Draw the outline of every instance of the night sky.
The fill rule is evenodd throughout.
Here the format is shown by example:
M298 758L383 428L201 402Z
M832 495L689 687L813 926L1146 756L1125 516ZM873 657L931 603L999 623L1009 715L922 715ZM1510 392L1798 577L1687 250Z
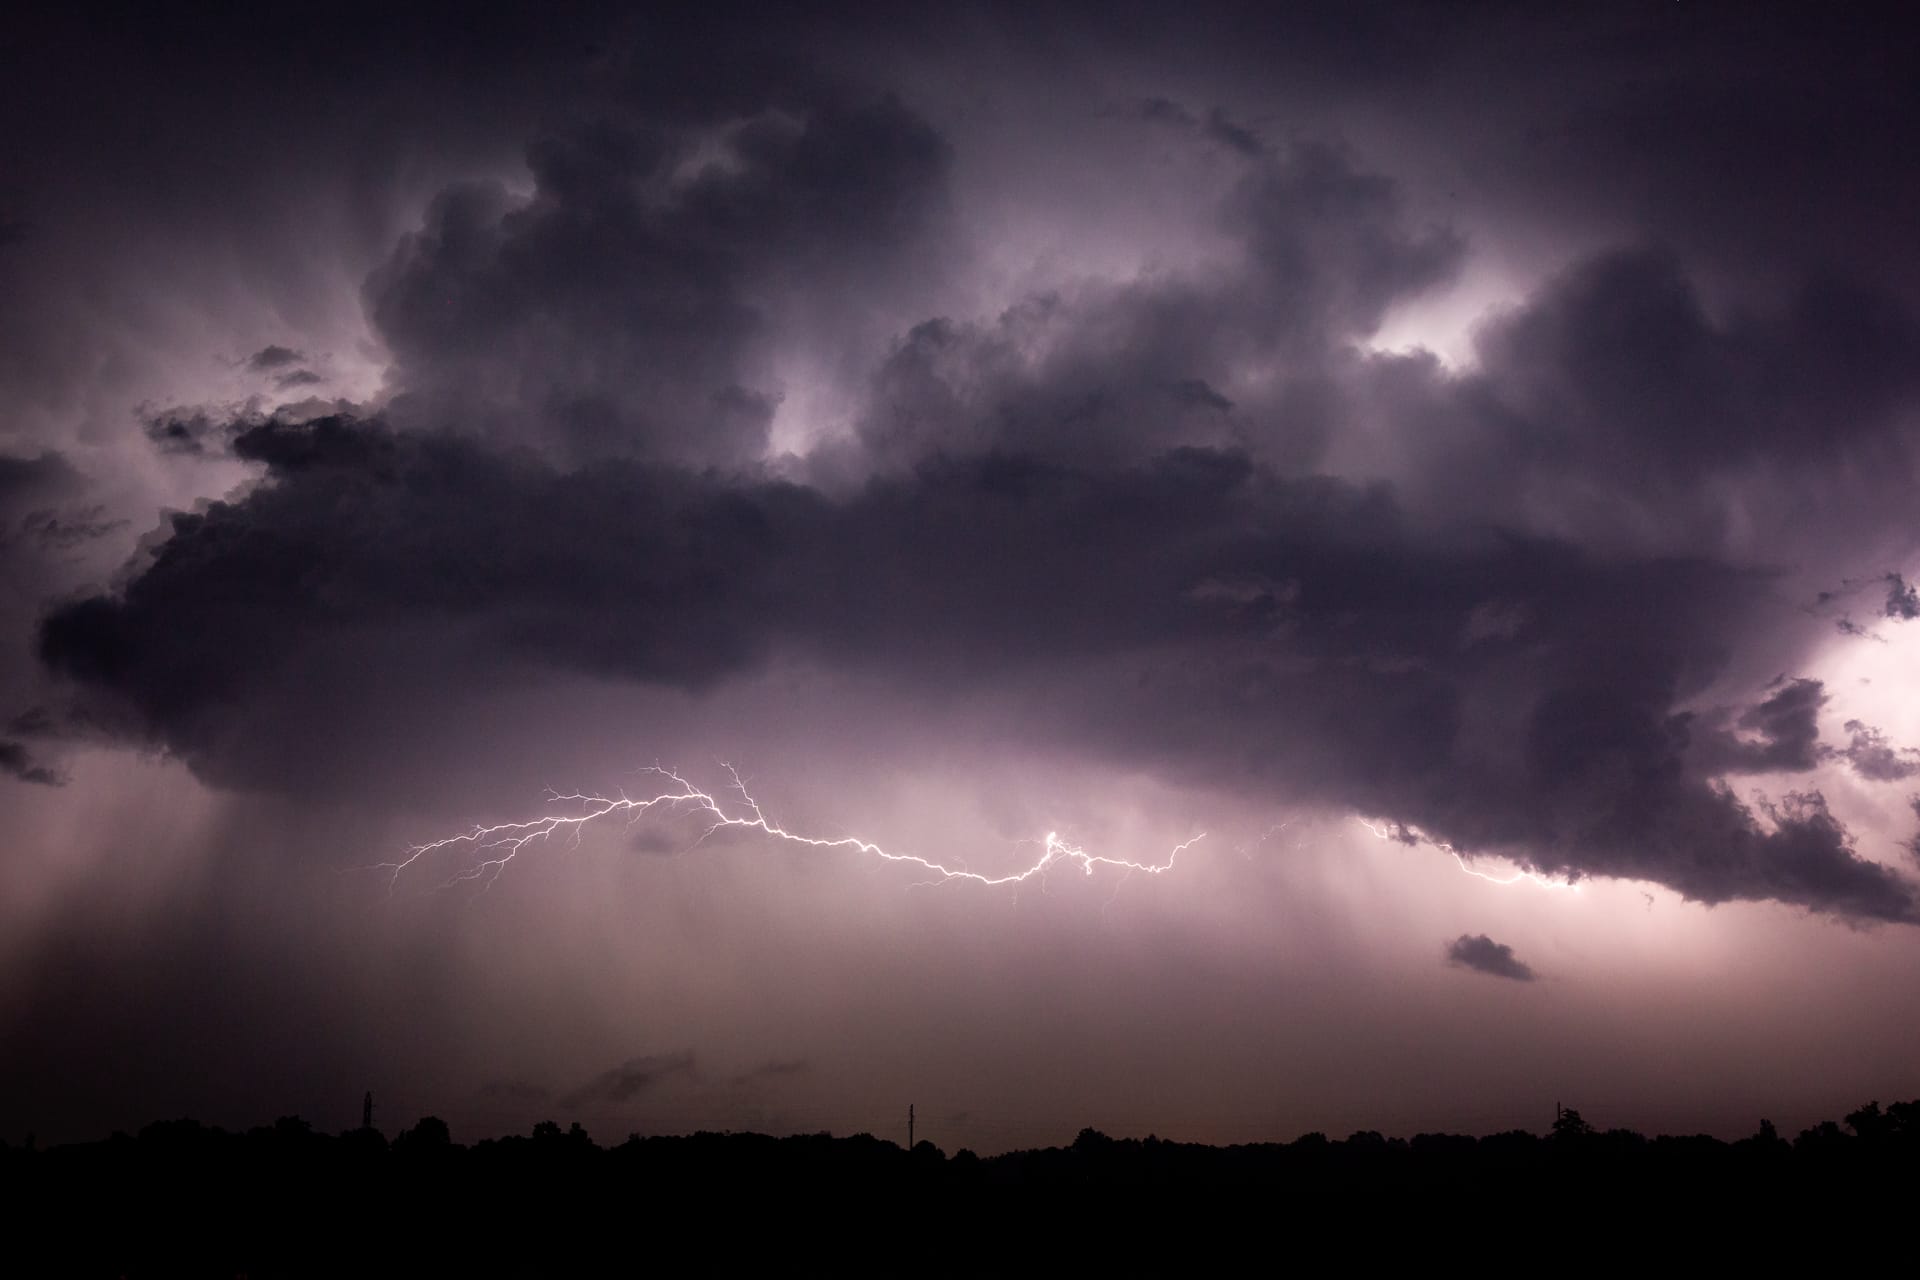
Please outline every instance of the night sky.
M910 11L329 5L56 8L9 23L0 107L0 1137L89 1138L176 1114L241 1126L293 1112L341 1129L370 1089L389 1129L438 1113L462 1140L577 1118L599 1139L709 1128L875 1133L985 1151L1066 1141L1082 1127L1208 1142L1547 1126L1562 1101L1599 1126L1738 1135L1920 1092L1920 249L1920 88L1909 31L1872 6L1655 4L943 5ZM667 796L512 847L464 833Z

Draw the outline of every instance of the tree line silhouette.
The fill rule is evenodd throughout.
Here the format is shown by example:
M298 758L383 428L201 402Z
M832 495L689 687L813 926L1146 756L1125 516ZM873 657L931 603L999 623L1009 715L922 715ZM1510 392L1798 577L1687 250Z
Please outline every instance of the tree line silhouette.
M147 1269L259 1275L323 1271L347 1265L538 1274L692 1248L682 1261L721 1271L773 1255L838 1259L843 1269L888 1269L880 1252L864 1267L857 1249L909 1249L930 1269L980 1270L1013 1246L1071 1265L1101 1254L1140 1264L1156 1249L1187 1257L1246 1233L1281 1231L1290 1239L1364 1241L1373 1253L1427 1241L1479 1252L1567 1243L1589 1229L1723 1254L1774 1239L1773 1251L1864 1228L1882 1211L1907 1218L1920 1182L1920 1101L1869 1104L1784 1139L1767 1120L1739 1141L1596 1128L1568 1109L1544 1136L1518 1130L1477 1137L1423 1132L1407 1140L1361 1130L1340 1141L1312 1132L1292 1142L1214 1146L1081 1132L1070 1145L980 1157L965 1149L950 1157L925 1139L909 1150L877 1137L707 1132L597 1144L579 1124L538 1123L529 1134L458 1144L444 1122L430 1115L389 1139L369 1126L327 1136L295 1116L239 1133L180 1118L100 1141L43 1148L0 1143L0 1201L9 1207L15 1244L61 1273L133 1274Z

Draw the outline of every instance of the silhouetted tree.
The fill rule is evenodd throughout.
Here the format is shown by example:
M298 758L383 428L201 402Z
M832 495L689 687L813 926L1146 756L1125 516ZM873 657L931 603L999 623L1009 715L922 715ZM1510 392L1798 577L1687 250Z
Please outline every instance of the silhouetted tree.
M1581 1140L1591 1137L1595 1131L1574 1108L1565 1108L1561 1112L1552 1125L1552 1135L1554 1139L1564 1142Z
M411 1129L404 1131L395 1138L394 1145L396 1150L415 1152L450 1148L452 1142L450 1130L446 1122L435 1116L424 1116Z
M1103 1154L1112 1148L1114 1140L1103 1133L1091 1127L1085 1127L1077 1135L1073 1145L1074 1151L1092 1154Z
M1868 1141L1880 1141L1889 1136L1892 1127L1875 1100L1845 1116L1845 1122L1858 1138Z
M1835 1122L1828 1120L1802 1131L1794 1141L1795 1151L1824 1151L1846 1147L1852 1140Z

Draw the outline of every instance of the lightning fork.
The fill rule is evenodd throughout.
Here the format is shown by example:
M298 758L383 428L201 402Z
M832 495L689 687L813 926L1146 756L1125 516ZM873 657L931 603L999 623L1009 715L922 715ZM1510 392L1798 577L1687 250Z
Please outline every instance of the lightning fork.
M1038 858L1022 871L993 876L950 866L915 854L894 852L860 837L821 838L792 832L769 819L732 765L723 765L740 800L733 811L720 798L696 786L676 771L655 767L646 771L664 779L668 787L649 797L548 792L548 803L571 806L568 812L552 813L526 821L477 826L466 832L411 846L404 857L365 868L387 872L390 893L408 871L441 852L463 848L478 857L451 875L440 888L475 882L488 889L528 845L549 843L557 836L577 842L585 826L621 814L631 825L655 810L703 813L708 821L695 846L723 828L755 830L777 840L818 849L849 850L887 862L911 865L933 874L935 883L969 881L990 887L1021 883L1061 865L1074 865L1090 877L1099 866L1156 875L1172 870L1180 854L1204 838L1204 832L1174 847L1163 863L1147 863L1090 853L1053 832L1047 832Z

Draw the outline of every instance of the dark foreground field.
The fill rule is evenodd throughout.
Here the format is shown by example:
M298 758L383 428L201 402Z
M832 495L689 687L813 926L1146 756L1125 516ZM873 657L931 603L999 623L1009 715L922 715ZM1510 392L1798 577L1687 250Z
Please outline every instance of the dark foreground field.
M920 1143L912 1152L867 1135L774 1137L741 1133L638 1138L604 1149L581 1132L543 1123L532 1135L460 1145L432 1118L390 1140L370 1129L326 1137L294 1118L239 1134L181 1119L99 1142L40 1149L0 1144L9 1274L568 1274L798 1271L999 1273L1044 1270L1340 1271L1389 1262L1499 1270L1590 1269L1594 1266L1753 1263L1850 1266L1884 1250L1908 1268L1920 1185L1920 1102L1868 1107L1785 1140L1766 1125L1743 1141L1592 1131L1572 1112L1548 1134L1304 1137L1294 1143L1217 1147L1110 1138L1088 1129L1070 1146L981 1158Z

